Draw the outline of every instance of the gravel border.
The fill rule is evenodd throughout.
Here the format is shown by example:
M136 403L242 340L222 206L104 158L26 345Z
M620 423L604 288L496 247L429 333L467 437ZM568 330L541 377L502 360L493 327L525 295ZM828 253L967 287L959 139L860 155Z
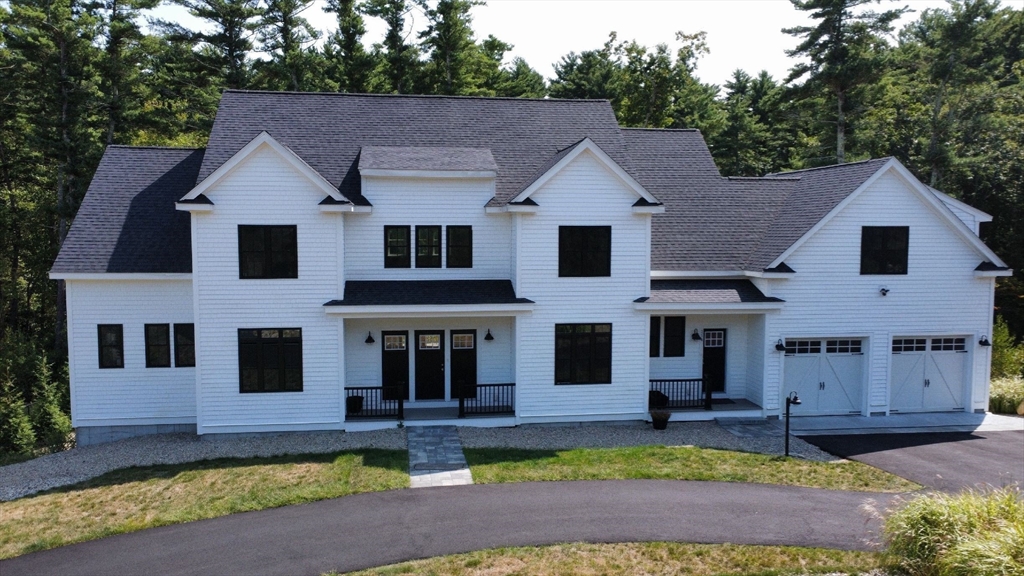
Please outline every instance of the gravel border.
M257 435L234 435L224 438L208 439L192 434L164 434L135 437L115 442L80 447L18 463L0 467L0 503L52 488L78 483L115 470L129 467L184 463L219 458L237 458L266 457L290 454L316 454L368 448L406 450L407 446L405 429L392 429L363 432L304 432Z

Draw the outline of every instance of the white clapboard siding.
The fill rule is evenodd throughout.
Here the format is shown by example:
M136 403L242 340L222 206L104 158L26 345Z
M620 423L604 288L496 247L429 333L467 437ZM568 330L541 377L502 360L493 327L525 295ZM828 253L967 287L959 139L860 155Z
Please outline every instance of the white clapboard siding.
M382 331L408 331L409 341L410 398L415 398L415 347L414 332L418 330L445 330L444 342L445 354L445 389L449 392L451 383L450 374L451 330L476 329L477 379L479 384L509 383L514 381L512 365L515 354L515 345L512 335L512 318L500 318L374 319L350 319L345 321L346 386L354 387L367 386L380 386L382 382L382 356L383 344ZM367 333L372 333L375 340L374 344L365 344ZM483 340L489 329L494 339L490 341Z
M747 346L745 350L746 360L745 389L744 398L760 406L764 406L764 381L763 376L765 357L768 348L774 349L774 342L766 342L766 315L749 316L747 336Z
M976 234L979 234L979 224L974 215L963 209L958 206L941 195L940 199L953 213L958 218L970 229Z
M193 323L192 288L190 281L103 281L69 280L67 286L69 337L69 364L71 387L73 423L74 427L164 424L189 424L195 422L195 369L173 367L173 327L172 332L172 368L145 368L144 324ZM98 324L122 324L124 340L124 368L99 369Z
M637 417L647 410L647 315L634 312L632 301L648 293L649 215L633 214L631 206L638 198L589 153L583 153L531 196L539 205L537 214L520 216L517 232L518 295L536 301L534 313L517 318L516 333L519 344L516 375L518 415L524 421L557 417L562 420ZM556 323L612 323L612 384L556 386L554 382L554 328ZM611 277L602 278L558 278L558 245L559 225L610 225L612 229Z
M362 192L373 205L371 213L346 216L345 246L346 277L350 280L428 280L451 279L508 279L511 259L510 241L511 235L510 217L506 214L486 214L484 207L494 194L493 179L460 179L363 177ZM442 225L442 267L417 269L415 265L415 229L417 225ZM384 229L386 225L407 225L411 227L411 268L384 268ZM445 227L450 225L470 225L473 230L473 268L447 268L447 244Z
M705 329L726 329L726 373L725 396L732 398L745 398L746 394L749 356L748 351L749 325L754 319L744 315L688 315L686 318L685 357L663 357L650 358L650 379L673 379L702 378L702 369L703 343L692 339L692 334L695 329L702 335ZM758 377L760 380L760 364L758 364Z
M780 314L769 315L767 344L786 337L863 337L866 359L864 413L887 411L891 337L903 335L967 335L975 394L969 409L984 408L989 348L977 347L978 336L991 333L993 278L975 278L973 270L983 259L981 255L953 232L949 222L934 212L909 188L909 184L892 171L882 176L785 260L797 272L789 280L773 280L771 295L787 301ZM860 275L861 226L909 226L908 275ZM778 411L781 401L782 353L772 352L766 356L765 409ZM889 289L887 296L879 295L881 286Z
M342 376L339 349L339 319L326 317L322 304L341 295L338 246L344 219L341 215L320 213L318 205L324 194L267 147L256 152L207 193L216 206L211 213L193 213L193 263L196 298L199 379L198 433L341 428L342 415L341 396ZM242 328L295 328L302 328L303 392L239 393L237 329ZM260 225L297 225L298 279L239 279L237 226L241 224Z

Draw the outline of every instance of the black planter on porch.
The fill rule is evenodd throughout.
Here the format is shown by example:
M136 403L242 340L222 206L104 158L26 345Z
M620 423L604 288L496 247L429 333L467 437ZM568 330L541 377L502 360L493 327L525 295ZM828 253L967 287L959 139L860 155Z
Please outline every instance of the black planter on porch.
M364 396L359 395L346 396L346 414L351 415L359 414L363 410Z

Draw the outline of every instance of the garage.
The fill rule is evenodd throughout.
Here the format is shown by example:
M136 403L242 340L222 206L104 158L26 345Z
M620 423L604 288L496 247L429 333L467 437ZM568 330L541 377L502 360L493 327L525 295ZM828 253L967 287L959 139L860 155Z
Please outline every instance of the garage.
M965 337L945 336L941 337L895 337L892 342L892 357L890 391L890 412L922 412L963 410L968 358Z
M784 366L784 394L796 391L802 403L793 408L793 415L831 415L860 414L863 401L864 355L862 351L863 341L859 339L824 339L811 339L786 340Z

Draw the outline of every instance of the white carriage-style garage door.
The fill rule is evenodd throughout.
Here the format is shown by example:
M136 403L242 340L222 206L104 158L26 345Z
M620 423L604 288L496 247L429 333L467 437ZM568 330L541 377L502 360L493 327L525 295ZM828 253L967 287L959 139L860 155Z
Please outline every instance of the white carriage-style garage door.
M967 370L966 338L962 337L897 337L893 339L890 391L890 412L954 411L963 409Z
M864 355L862 351L862 339L811 339L787 340L785 344L784 394L796 391L801 401L799 406L793 408L793 415L841 415L861 412L864 371Z

